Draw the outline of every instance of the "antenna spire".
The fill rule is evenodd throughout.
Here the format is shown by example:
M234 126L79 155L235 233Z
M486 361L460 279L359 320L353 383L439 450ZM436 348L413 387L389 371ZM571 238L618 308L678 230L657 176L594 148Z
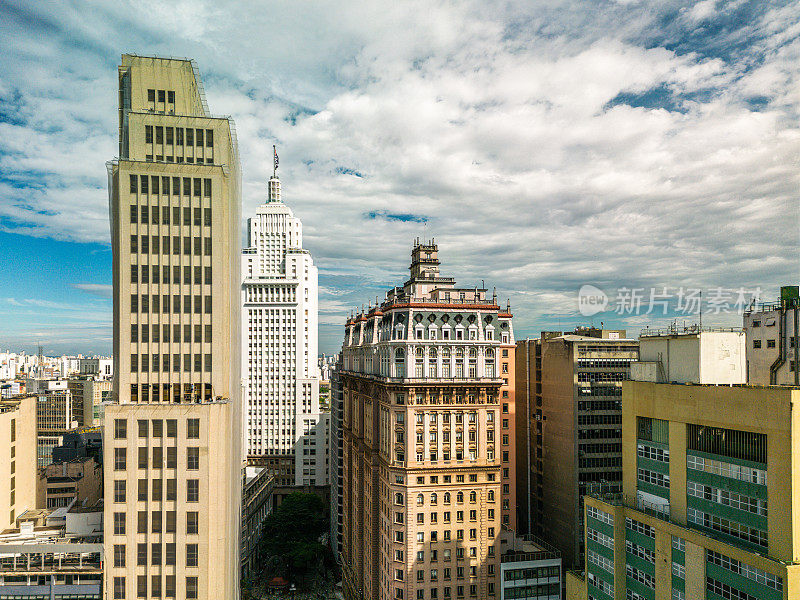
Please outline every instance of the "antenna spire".
M277 169L279 165L279 160L276 149L276 145L273 145L274 163L273 177L277 177Z

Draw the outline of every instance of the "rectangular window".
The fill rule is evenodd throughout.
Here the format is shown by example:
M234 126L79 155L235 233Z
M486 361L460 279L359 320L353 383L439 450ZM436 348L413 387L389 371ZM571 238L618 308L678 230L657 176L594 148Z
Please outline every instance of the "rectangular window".
M188 479L187 482L187 502L199 502L199 480L195 479Z
M197 567L199 562L198 551L198 544L192 543L186 545L186 567Z
M125 517L126 513L122 512L114 512L114 535L125 535Z
M199 447L187 447L187 470L199 470Z
M187 535L194 535L198 534L199 530L199 512L189 511L191 512L187 512L186 531Z
M126 598L125 593L125 577L113 577L113 594L114 600L123 600Z

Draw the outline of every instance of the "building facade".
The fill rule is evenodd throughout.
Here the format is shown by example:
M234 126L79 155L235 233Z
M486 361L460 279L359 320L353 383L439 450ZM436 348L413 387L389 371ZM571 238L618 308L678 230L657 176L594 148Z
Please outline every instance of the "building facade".
M102 466L92 457L86 457L60 462L54 462L38 469L37 494L37 507L51 509L66 507L74 504L79 507L86 506L94 506L102 497L103 488L102 481Z
M343 515L342 560L345 589L351 596L375 599L420 598L495 598L501 595L500 569L502 513L502 403L501 349L514 344L511 316L479 288L456 288L454 279L440 275L437 245L417 242L412 250L411 276L402 287L390 289L383 303L347 321L339 376L343 399L342 440Z
M302 244L302 223L281 200L280 181L275 173L269 180L267 201L256 209L256 215L248 219L248 247L242 251L242 332L241 337L245 391L245 428L247 457L270 469L271 460L282 465L289 461L295 463L290 481L284 469L273 471L279 485L326 485L328 474L325 459L327 451L327 431L320 422L319 383L317 363L318 275L311 256Z
M18 516L27 510L36 508L37 437L36 410L37 396L25 396L17 398L0 401L0 450L3 454L0 464L0 481L3 487L0 491L0 526L4 529L14 525Z
M241 427L239 341L240 174L235 130L231 120L210 115L196 67L190 60L123 55L119 71L119 158L108 164L113 270L114 326L114 364L113 403L106 405L104 417L105 594L107 598L167 597L209 599L238 597L241 482Z
M748 310L743 313L743 326L746 338L747 382L756 385L800 385L800 292L798 286L783 286L781 290L781 299L775 302L755 304Z
M111 398L112 379L108 378L101 378L96 375L80 375L68 379L68 386L72 400L72 415L78 427L90 427L102 424L103 404Z
M798 443L800 388L777 387L680 384L634 381L623 384L623 493L587 496L585 514L586 548L585 577L571 576L569 597L600 600L685 599L787 600L800 597L800 549L797 520L797 470L792 466Z
M638 342L625 338L625 332L583 328L570 335L546 331L537 342L521 341L516 349L522 357L517 369L517 393L528 398L519 403L533 418L529 425L530 451L528 481L523 477L519 483L534 492L525 506L533 533L550 541L561 553L565 566L581 565L584 551L582 499L588 490L598 487L615 492L620 491L622 482L621 429L621 404L622 382L630 378L630 364L638 358Z
M338 353L336 362L330 372L331 408L330 451L330 485L331 507L330 519L331 527L331 545L335 558L339 563L342 550L343 522L343 487L344 483L343 474L343 459L344 455L343 440L343 423L344 401L340 373L342 367L341 354Z

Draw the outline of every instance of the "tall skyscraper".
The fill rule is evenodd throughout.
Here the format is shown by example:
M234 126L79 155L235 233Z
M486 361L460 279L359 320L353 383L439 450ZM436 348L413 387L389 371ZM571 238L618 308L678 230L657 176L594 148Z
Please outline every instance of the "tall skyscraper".
M274 470L279 485L327 485L326 447L327 443L326 423L320 423L319 382L317 371L318 277L310 252L303 249L301 222L281 199L280 181L276 171L268 182L268 199L256 209L255 216L248 219L248 247L242 251L242 293L243 313L241 337L246 404L245 418L247 457ZM293 464L293 469L281 469L280 464Z
M501 422L503 415L501 392L503 385L501 349L514 343L511 316L480 288L456 288L454 279L440 275L437 245L417 242L412 250L411 277L403 286L390 289L384 302L347 321L339 380L343 396L342 451L342 563L346 591L369 599L492 598L501 596L502 461Z
M214 599L238 597L241 476L241 434L239 330L240 248L240 177L235 130L231 119L210 116L196 66L191 60L123 55L119 73L119 158L108 164L113 271L114 323L114 404L106 407L104 419L104 478L105 590L107 599L148 597Z
M625 338L625 331L618 331L583 328L570 335L547 331L539 340L520 341L517 348L517 378L518 410L526 405L530 420L530 471L525 465L518 485L533 492L532 498L520 506L526 513L521 522L529 524L530 532L548 539L560 550L565 566L581 565L584 550L582 530L582 499L588 489L601 486L605 491L618 492L621 488L622 473L621 438L621 406L622 382L630 378L630 364L638 358L638 341Z

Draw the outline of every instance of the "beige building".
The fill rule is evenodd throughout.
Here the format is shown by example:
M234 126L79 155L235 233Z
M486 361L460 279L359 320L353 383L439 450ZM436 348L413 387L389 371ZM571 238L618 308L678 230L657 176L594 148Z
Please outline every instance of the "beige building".
M193 61L124 55L119 70L119 159L109 163L109 191L114 273L114 403L106 406L104 418L105 590L109 599L147 597L216 599L238 597L241 472L241 428L239 350L240 175L235 132L231 119L210 116L199 77Z
M757 385L800 385L800 288L796 286L782 286L781 291L781 299L775 302L755 304L743 313L743 327L746 337L747 382Z
M39 469L37 484L37 499L36 506L40 508L52 509L70 506L74 502L76 507L93 506L102 498L102 468L93 457L82 457L68 461L53 463Z
M798 471L794 465L800 439L800 389L774 386L673 384L634 381L623 384L623 494L586 497L585 523L587 551L584 576L570 575L567 579L568 599L622 600L692 599L791 600L800 597L800 530L798 526Z
M347 321L340 381L344 401L342 425L342 562L346 592L355 598L382 599L447 598L501 598L500 570L502 514L514 514L502 508L503 454L507 449L501 436L505 414L500 390L514 387L503 382L502 363L514 356L503 357L501 350L514 344L511 315L498 306L495 298L487 299L483 288L457 288L452 278L440 276L437 245L417 242L412 251L411 277L403 286L390 289L384 302Z
M0 530L13 526L18 516L27 510L36 508L36 459L37 455L36 430L36 396L29 396L0 401L0 452L4 453L0 461L0 482L3 486L0 490Z
M102 424L102 403L111 397L112 379L101 379L95 376L87 375L82 375L68 379L68 386L72 400L72 417L79 427L91 427Z
M522 520L530 523L530 531L550 541L560 551L566 567L582 563L584 550L582 525L583 521L582 499L588 490L598 487L615 492L620 491L622 478L621 436L621 404L622 382L630 378L631 364L638 358L638 341L625 338L625 331L578 328L572 335L545 331L540 339L518 342L517 391L521 399L517 407L530 415L530 470L524 469L519 485L532 491L530 503L519 503L523 511L531 510Z

